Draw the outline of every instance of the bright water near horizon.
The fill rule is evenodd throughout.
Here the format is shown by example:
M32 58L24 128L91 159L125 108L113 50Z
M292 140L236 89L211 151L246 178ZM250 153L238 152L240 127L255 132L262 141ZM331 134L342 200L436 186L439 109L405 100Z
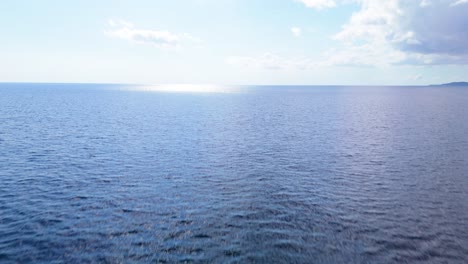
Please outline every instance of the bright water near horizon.
M135 87L112 85L25 84L0 84L0 263L7 263L174 262L217 263L468 263L468 88L450 87L280 87L196 88L178 87L178 93L167 93L168 87Z

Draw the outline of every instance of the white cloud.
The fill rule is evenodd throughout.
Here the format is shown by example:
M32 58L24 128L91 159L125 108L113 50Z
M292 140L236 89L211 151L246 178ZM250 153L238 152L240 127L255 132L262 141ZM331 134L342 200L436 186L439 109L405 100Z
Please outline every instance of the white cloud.
M128 40L133 42L145 44L150 44L155 46L159 48L177 48L181 46L181 42L186 41L193 41L198 42L199 40L185 33L181 34L175 34L170 32L166 30L157 30L139 29L135 28L133 24L122 20L109 20L108 23L111 29L104 32L108 35L114 37Z
M468 0L459 0L457 1L452 3L451 6L455 6L463 4L467 4L468 2Z
M302 33L302 29L298 27L292 27L291 29L291 33L296 37L300 37Z
M334 0L297 0L295 1L303 3L306 7L315 9L320 10L327 8L331 8L336 7L336 4Z

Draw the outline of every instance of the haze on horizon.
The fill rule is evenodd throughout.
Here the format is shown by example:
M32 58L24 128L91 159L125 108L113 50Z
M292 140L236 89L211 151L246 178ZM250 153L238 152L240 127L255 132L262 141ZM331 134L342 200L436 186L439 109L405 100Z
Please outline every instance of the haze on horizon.
M99 1L84 0L78 2L43 0L45 1L5 0L0 3L0 34L0 82L49 82L148 83L280 84L395 85L402 84L419 85L463 81L468 69L468 0L282 0L268 1L233 0L113 1L109 0Z

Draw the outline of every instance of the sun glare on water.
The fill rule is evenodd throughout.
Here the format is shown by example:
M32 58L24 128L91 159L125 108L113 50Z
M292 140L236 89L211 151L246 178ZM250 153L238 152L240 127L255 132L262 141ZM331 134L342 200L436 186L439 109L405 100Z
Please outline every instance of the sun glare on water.
M218 85L214 85L208 84L204 85L202 84L198 85L190 84L165 84L163 85L149 85L135 86L128 89L135 91L156 92L160 92L181 93L231 93L240 92L240 87Z

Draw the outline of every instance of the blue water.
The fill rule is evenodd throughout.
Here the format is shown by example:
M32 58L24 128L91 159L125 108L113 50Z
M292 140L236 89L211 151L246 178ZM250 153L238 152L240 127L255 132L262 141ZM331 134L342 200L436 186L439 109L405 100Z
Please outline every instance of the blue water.
M0 84L0 263L166 262L261 263L285 262L294 263L466 263L468 258L468 88L449 87L246 87L200 90L170 93L147 87L115 85L26 84Z

